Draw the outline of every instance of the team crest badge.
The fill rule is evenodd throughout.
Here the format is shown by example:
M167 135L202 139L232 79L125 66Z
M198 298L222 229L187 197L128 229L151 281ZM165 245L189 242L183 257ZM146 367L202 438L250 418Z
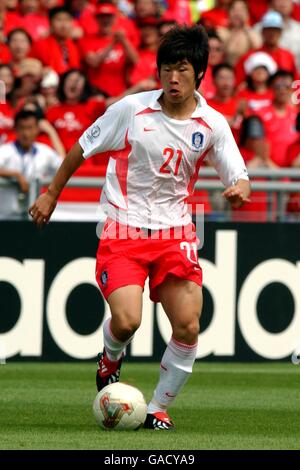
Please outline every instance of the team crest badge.
M101 274L101 281L102 285L105 285L107 283L108 277L108 273L105 271L104 270Z
M193 148L197 149L198 150L202 148L203 148L204 142L204 134L200 132L194 132L192 135L192 144Z

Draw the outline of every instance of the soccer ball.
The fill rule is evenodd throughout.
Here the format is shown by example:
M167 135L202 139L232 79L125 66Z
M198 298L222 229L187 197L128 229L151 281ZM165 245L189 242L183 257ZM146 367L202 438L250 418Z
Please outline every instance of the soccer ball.
M102 429L109 430L113 429L122 430L136 430L140 428L145 421L147 412L147 406L142 392L133 386L121 382L117 382L108 385L101 390L97 395L93 404L93 411L97 422Z

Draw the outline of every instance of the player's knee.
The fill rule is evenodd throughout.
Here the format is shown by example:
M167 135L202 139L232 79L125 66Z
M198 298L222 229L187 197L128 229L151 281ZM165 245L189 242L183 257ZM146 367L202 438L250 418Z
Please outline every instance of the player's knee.
M199 323L198 319L196 320L190 321L175 325L173 329L173 333L176 339L180 341L185 342L189 344L192 342L196 342L197 339L200 331Z
M122 335L129 338L130 337L134 334L139 327L140 325L140 320L136 318L129 318L123 317L119 322L119 328L122 332Z

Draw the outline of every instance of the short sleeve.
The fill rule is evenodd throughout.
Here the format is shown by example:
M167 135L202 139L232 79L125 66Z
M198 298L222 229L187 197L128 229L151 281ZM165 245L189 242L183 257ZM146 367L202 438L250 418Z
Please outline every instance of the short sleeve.
M83 150L83 157L87 158L97 153L124 149L126 145L126 135L131 119L131 107L126 98L125 98L110 106L103 115L96 120L81 136L79 139L79 143Z
M225 187L228 187L235 184L239 178L240 179L249 180L248 173L243 159L235 141L228 123L224 117L218 112L218 120L217 118L212 141L212 146L207 156L207 159L216 170Z

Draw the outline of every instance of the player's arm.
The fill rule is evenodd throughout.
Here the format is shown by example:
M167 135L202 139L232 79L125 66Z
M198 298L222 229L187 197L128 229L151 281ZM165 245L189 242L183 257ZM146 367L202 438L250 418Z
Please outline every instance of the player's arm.
M250 184L247 170L243 159L238 148L226 119L218 113L216 117L218 120L214 133L211 150L208 154L208 160L215 168L226 189L223 193L223 195L230 203L233 208L237 208L250 201L249 197L251 192Z
M128 127L131 117L131 108L125 98L110 106L103 115L94 122L81 136L78 143L76 143L68 153L57 172L46 193L40 196L30 208L29 212L36 224L41 227L48 222L56 206L58 198L61 192L69 179L84 161L97 153L108 151L120 150L124 148Z
M39 196L33 205L29 209L29 213L32 217L33 221L40 227L46 224L49 220L56 206L58 198L67 182L73 174L85 160L83 157L83 150L78 142L71 149L63 161L46 192Z

